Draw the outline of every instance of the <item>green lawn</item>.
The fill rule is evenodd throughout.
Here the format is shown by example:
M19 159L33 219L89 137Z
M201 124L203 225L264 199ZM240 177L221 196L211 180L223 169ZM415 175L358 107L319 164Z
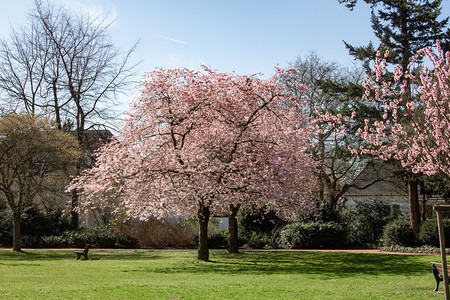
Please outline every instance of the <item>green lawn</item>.
M418 256L373 254L302 252L285 252L245 251L237 255L229 255L223 250L211 251L211 262L197 261L195 250L127 251L103 251L94 249L90 251L90 261L77 261L73 251L63 250L54 251L40 250L17 253L7 250L0 250L0 299L443 299L443 285L438 292L433 292L435 282L431 270L429 262L439 260L436 256Z

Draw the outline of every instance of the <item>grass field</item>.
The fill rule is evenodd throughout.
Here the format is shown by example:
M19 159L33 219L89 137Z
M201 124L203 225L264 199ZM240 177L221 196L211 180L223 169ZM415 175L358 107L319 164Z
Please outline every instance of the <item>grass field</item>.
M430 267L429 261L439 261L439 257L378 254L332 253L315 252L245 251L236 255L229 255L223 250L211 251L211 262L197 261L195 250L166 250L156 251L134 250L103 251L94 249L90 251L90 261L77 260L72 250L31 250L24 253L17 253L7 250L0 250L0 299L443 299L443 285L438 292L433 292L435 282Z

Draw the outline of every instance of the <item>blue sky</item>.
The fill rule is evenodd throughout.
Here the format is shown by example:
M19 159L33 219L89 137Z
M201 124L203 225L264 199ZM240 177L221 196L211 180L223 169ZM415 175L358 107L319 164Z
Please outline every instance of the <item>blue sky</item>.
M324 59L335 61L345 65L353 62L344 46L342 39L356 45L365 45L371 40L375 41L370 25L370 8L361 0L354 11L350 11L336 0L192 0L125 0L56 0L56 2L85 13L100 14L115 21L110 33L118 47L125 49L131 46L135 41L140 40L140 46L133 56L136 61L143 60L139 73L150 71L157 67L171 68L182 67L197 69L203 64L223 72L234 71L239 74L263 73L267 76L272 75L276 64L286 66L291 61L314 50ZM26 14L32 7L33 0L15 0L3 2L0 14L0 37L7 38L11 26L16 27L26 23ZM450 0L444 0L442 16L450 16Z

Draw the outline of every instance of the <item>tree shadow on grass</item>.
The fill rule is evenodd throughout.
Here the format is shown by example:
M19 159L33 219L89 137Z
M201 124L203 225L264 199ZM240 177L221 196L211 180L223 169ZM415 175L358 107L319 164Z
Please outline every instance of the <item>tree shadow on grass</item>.
M149 250L148 251L130 250L129 251L125 250L116 251L106 250L97 250L92 253L90 252L89 256L90 260L155 260L163 258L157 251L153 251Z
M348 277L366 275L397 275L410 276L423 274L429 270L429 265L425 264L420 260L412 256L376 254L334 253L310 252L255 252L246 252L238 256L229 256L218 253L214 254L210 262L199 261L189 264L182 264L169 267L152 270L152 272L171 273L183 272L197 274L205 274L210 273L221 274L291 274L301 274L316 275L327 278Z
M49 261L72 260L72 259L76 260L76 255L74 254L74 250L34 250L17 252L6 250L2 250L0 253L0 261L37 261L42 260ZM155 254L157 252L151 251L147 251L125 250L115 251L96 249L91 249L88 254L89 260L121 260L158 259L162 257Z
M167 251L144 251L128 250L106 251L99 249L93 249L89 254L89 259L93 261L103 260L134 261L159 261L157 265L143 264L142 268L127 270L127 272L178 273L197 274L245 274L252 275L275 274L301 275L305 274L318 276L324 279L340 277L353 277L365 275L394 275L409 276L420 275L431 271L426 259L414 256L379 254L337 253L325 252L294 252L272 251L244 251L236 255L229 255L224 251L211 251L211 261L207 262L196 260L195 250ZM73 250L35 250L22 253L4 250L0 252L0 263L6 265L13 263L28 264L32 263L37 264L42 261L77 260ZM428 261L434 259L430 256Z

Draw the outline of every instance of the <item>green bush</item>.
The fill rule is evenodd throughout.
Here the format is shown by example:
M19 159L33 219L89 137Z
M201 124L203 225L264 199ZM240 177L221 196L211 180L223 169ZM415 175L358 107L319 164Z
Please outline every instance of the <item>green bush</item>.
M130 236L126 236L118 235L117 237L117 241L116 246L118 246L122 248L135 248L138 244L138 240L135 238Z
M386 247L399 245L398 246L415 246L415 238L411 228L410 221L404 218L400 218L386 225L383 234L383 245Z
M21 230L22 235L26 236L30 236L41 237L47 235L58 235L66 231L71 229L71 225L70 218L66 215L62 214L61 210L56 209L50 210L42 210L34 207L30 207L26 209L22 215Z
M347 226L347 238L350 243L356 245L378 244L383 235L383 228L392 220L391 210L390 206L381 201L366 201L362 202L358 202L356 208L353 210L346 210L344 219L345 219Z
M56 236L52 235L54 236L46 236L42 237L42 242L41 242L44 247L53 248L62 248L67 247L70 245L66 242L68 241L62 236Z
M228 239L227 232L217 231L219 232L216 232L208 233L208 247L211 249L224 249L228 247ZM198 247L199 241L199 237L197 234L194 238L194 243L196 247Z
M60 235L65 231L70 229L70 220L67 216L62 214L60 209L56 207L49 209L39 209L31 205L30 207L26 208L22 216L21 224L22 246L25 247L42 247L42 237L48 235ZM5 246L12 246L12 216L10 210L5 207L6 206L0 202L0 245Z
M345 246L346 235L346 231L343 225L335 222L314 222L302 223L297 222L286 225L281 232L278 244L283 248L292 249L315 248L337 248Z
M11 214L9 210L6 206L6 203L0 199L0 246L11 246L13 242L12 233L12 218Z
M250 236L245 237L247 238L240 241L240 242L245 248L260 249L265 249L269 248L272 249L279 248L277 238L274 237L268 234L254 234Z
M255 235L263 236L264 235L269 235L285 224L285 222L277 215L275 211L264 208L244 209L246 208L240 210L238 220L239 230L238 228L239 235L245 238L250 238Z
M340 201L336 204L331 203L328 199L321 197L314 197L310 199L310 208L306 211L300 210L296 212L296 218L295 222L307 223L312 222L319 222L324 223L333 222L342 223L343 219L342 215L345 210L344 202L340 202Z
M423 222L421 226L419 237L419 242L424 245L427 245L436 247L440 247L437 223L436 217L435 219L430 219ZM445 236L445 241L450 241L450 219L443 219L442 223L444 228Z
M280 218L275 211L265 208L245 208L240 210L238 217L238 223L239 227L238 231L239 239L239 244L247 248L259 249L268 248L279 248L277 241L279 237L280 228L286 224L286 221Z
M131 237L121 235L117 233L114 225L106 225L93 228L84 228L78 231L67 231L59 236L47 236L42 238L41 243L42 247L75 247L80 248L85 246L85 244L90 244L94 247L103 248L129 248L136 247L137 243L137 240Z
M382 251L387 252L393 252L414 253L424 253L435 254L440 253L440 248L427 245L423 245L418 247L413 247L395 246L383 247ZM446 247L446 251L447 255L450 254L450 249Z
M212 233L208 234L208 247L212 249L222 249L227 248L228 244L228 238L226 232L214 232L216 233Z

